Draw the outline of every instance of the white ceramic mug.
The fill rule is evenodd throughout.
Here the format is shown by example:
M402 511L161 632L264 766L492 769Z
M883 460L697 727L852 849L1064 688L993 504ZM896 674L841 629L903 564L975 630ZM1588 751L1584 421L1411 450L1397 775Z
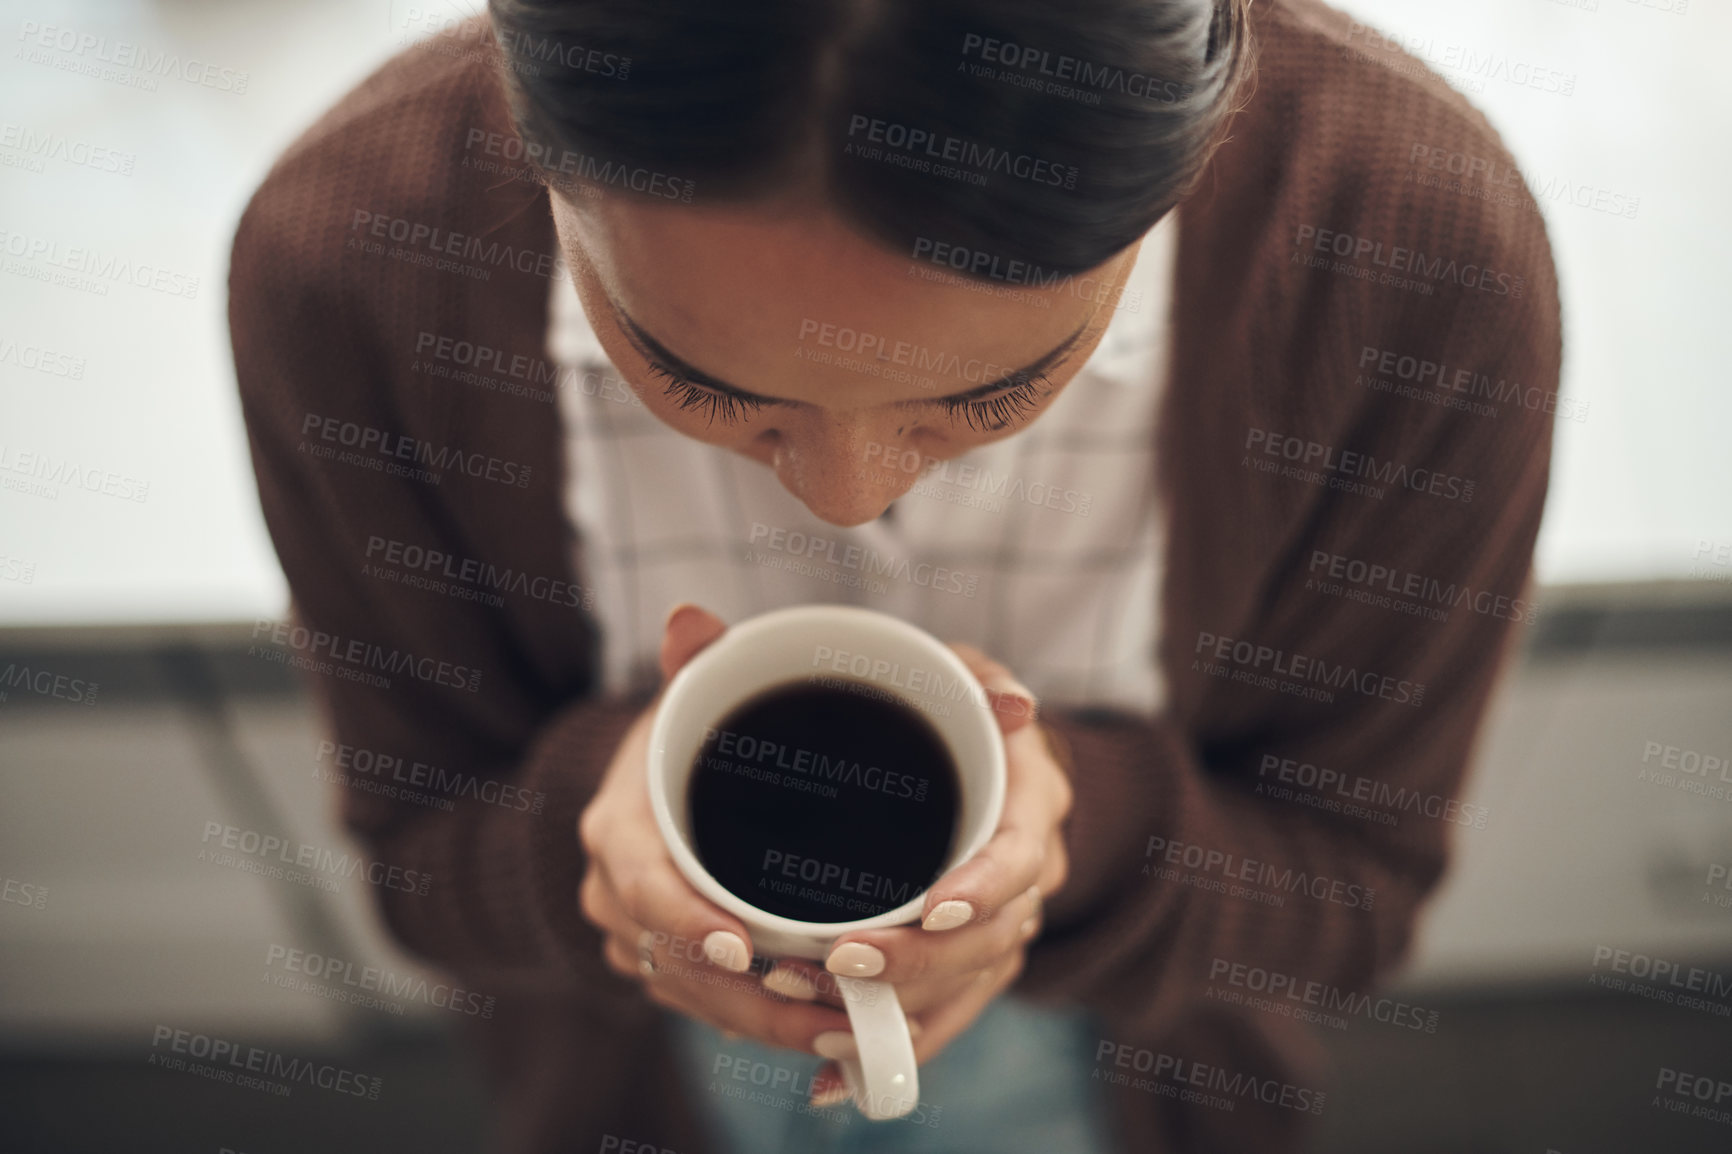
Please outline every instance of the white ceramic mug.
M917 922L926 896L925 888L897 908L850 922L804 922L765 912L722 886L702 865L692 847L686 794L696 759L708 733L739 705L772 687L821 679L852 683L893 695L926 716L947 746L960 777L959 817L952 850L940 874L968 860L990 840L1002 815L1006 775L1002 737L982 686L953 651L927 632L885 614L852 606L808 605L766 613L736 625L690 661L668 684L651 729L648 787L657 824L679 870L700 894L747 925L757 954L823 960L838 937L849 932ZM868 1118L889 1119L907 1114L918 1102L918 1075L908 1025L893 987L880 980L838 977L860 1058L840 1063L856 1105Z

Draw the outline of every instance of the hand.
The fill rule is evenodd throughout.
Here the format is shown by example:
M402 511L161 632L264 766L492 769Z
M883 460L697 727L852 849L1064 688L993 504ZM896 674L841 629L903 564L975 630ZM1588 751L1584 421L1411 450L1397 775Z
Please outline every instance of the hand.
M830 1006L789 1000L765 988L758 979L766 966L754 965L750 933L740 921L696 893L672 861L655 821L647 789L648 738L657 703L652 703L627 731L595 795L578 820L578 834L587 854L588 867L578 895L583 914L605 934L604 957L615 972L641 981L650 1000L734 1034L746 1035L779 1047L813 1052L813 1039L822 1032L849 1030L846 1014ZM726 630L721 620L693 606L679 606L667 620L660 656L661 672L668 679Z
M646 780L648 735L656 707L652 704L629 730L578 827L590 864L579 894L584 915L605 934L604 956L615 971L642 981L651 1000L732 1033L831 1058L847 1056L853 1041L833 974L879 978L894 984L915 1036L915 1057L922 1063L936 1055L1020 975L1025 948L1039 931L1042 898L1063 885L1067 862L1059 828L1071 805L1071 788L1035 723L1035 698L1003 667L967 645L953 648L985 687L1006 742L1007 788L1001 824L983 850L935 882L924 904L921 925L848 934L833 945L824 971L804 960L780 959L771 970L754 959L747 927L693 891L667 854L649 804ZM726 630L719 618L684 605L669 616L661 652L662 673L668 678ZM814 1080L813 1101L830 1104L843 1096L838 1068L828 1063Z

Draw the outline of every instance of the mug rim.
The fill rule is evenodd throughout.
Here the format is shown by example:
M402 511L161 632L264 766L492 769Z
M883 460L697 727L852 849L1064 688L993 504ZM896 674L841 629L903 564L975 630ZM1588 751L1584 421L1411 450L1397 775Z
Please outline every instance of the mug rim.
M788 607L759 614L729 628L725 634L690 660L666 685L652 725L646 757L652 808L660 833L679 871L701 895L751 927L790 937L825 939L860 930L895 927L916 919L932 885L926 886L902 905L869 917L842 922L813 922L797 920L763 910L728 890L704 867L674 822L662 765L672 724L668 704L717 661L726 660L757 634L808 618L815 620L849 618L896 634L931 653L951 673L986 692L983 686L959 656L930 632L889 614L857 606L820 604ZM985 809L978 829L943 872L947 873L971 859L991 840L1001 819L1006 782L1006 756L1001 732L991 710L979 710L981 722L989 731ZM896 690L880 689L896 695L907 708L920 709ZM945 731L934 725L943 740Z

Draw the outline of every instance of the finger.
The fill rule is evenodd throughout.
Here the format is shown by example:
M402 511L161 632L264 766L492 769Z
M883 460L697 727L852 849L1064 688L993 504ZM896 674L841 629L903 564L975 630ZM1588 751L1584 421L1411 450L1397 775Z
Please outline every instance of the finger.
M697 606L683 602L671 611L665 623L660 653L660 666L664 679L671 679L691 658L726 632L726 625L720 618Z
M990 703L1001 730L1007 736L1028 724L1038 714L1038 698L1014 676L1008 668L970 645L958 642L949 645L988 692Z
M643 983L647 994L658 1003L724 1030L782 1048L814 1054L819 1035L844 1033L850 1029L846 1012L812 1003L789 1001L768 995L756 981L697 966L680 967L677 963L671 968L659 971Z
M763 977L761 983L765 989L779 996L801 1001L813 1001L838 1008L846 1004L836 976L803 960L779 958Z
M1072 803L1072 789L1035 727L1030 727L1007 737L1007 780L1003 810L992 840L981 851L940 878L929 890L923 908L922 927L936 931L956 927L983 916L1036 881L1053 834L1060 829Z
M857 958L866 959L865 949L877 950L883 966L872 976L901 988L908 984L947 980L993 966L1032 936L1027 924L1032 918L1038 923L1041 901L1036 887L1031 884L1021 892L963 928L937 934L917 927L898 927L850 934L829 956L842 966ZM850 942L857 947L850 951L841 948Z
M982 973L970 988L925 1014L920 1019L922 1030L914 1045L917 1064L925 1064L936 1056L965 1029L974 1022L985 1007L1012 984L1022 970L1023 954L1019 951L1009 956L999 967Z
M701 897L676 869L658 840L648 850L623 858L604 852L594 861L612 900L624 917L656 935L659 946L665 944L674 954L701 955L714 965L738 974L748 970L753 956L750 933L742 922Z

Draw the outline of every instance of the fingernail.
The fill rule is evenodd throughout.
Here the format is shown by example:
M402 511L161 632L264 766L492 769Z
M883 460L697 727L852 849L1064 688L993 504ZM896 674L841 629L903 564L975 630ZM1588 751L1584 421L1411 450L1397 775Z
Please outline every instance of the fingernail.
M797 1000L809 1001L815 999L817 991L815 986L800 970L778 966L765 975L762 981L762 985L775 992Z
M733 972L740 973L749 968L751 956L744 941L737 935L729 931L717 930L708 934L703 941L703 950L706 957L711 963Z
M814 1077L808 1105L817 1108L825 1108L834 1106L846 1100L851 1095L845 1083L841 1078L840 1074L830 1067L824 1067Z
M1003 714L1015 717L1032 716L1035 709L1035 701L1031 694L999 690L994 692L996 699L995 710Z
M952 899L941 902L932 909L922 921L922 928L929 931L945 931L964 925L974 918L975 914L974 908L968 901Z
M820 1033L813 1039L812 1048L815 1053L824 1058L838 1061L858 1057L858 1047L853 1035L850 1031L833 1030Z
M884 970L886 962L883 954L876 948L863 942L847 942L830 952L825 967L832 973L843 976L867 978L876 976Z
M667 626L677 614L686 609L697 609L702 608L690 602L680 602L673 606L668 612L664 619L664 632Z
M1023 921L1019 929L1020 936L1025 939L1034 935L1038 928L1038 919L1031 916Z
M918 1021L909 1016L907 1023L911 1039L918 1039L923 1034L924 1030Z

